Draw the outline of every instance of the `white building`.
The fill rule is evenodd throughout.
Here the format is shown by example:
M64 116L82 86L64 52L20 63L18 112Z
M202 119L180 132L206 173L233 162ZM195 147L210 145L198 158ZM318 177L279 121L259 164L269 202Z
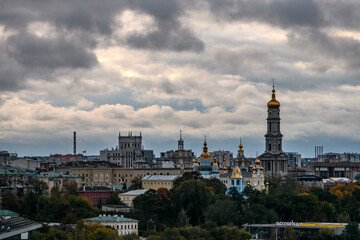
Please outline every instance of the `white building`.
M125 218L121 215L122 216L114 215L112 216L108 215L108 216L104 215L100 215L97 217L86 219L86 222L90 224L93 223L97 223L105 226L110 227L118 231L118 236L122 236L130 234L134 234L138 235L138 220L131 219L129 218Z
M140 195L145 193L145 192L149 190L143 189L136 189L138 190L134 190L119 194L118 195L118 196L123 203L130 207L134 206L132 202L134 198Z

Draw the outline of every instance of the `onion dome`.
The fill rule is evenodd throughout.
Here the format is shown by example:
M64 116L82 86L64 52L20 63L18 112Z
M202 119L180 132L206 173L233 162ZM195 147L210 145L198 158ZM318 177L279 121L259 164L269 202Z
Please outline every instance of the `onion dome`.
M267 104L268 108L278 108L280 107L280 103L276 100L275 91L274 84L273 87L272 94L272 98Z
M253 166L252 170L256 170L256 168L257 167Z
M269 184L269 182L266 182L267 187Z
M211 156L207 149L207 143L205 138L204 144L203 151L200 157L202 159L209 159Z
M243 147L241 138L240 138L239 151L243 151Z
M197 158L195 156L195 160L193 166L194 167L199 167L199 163L197 162Z
M227 170L226 164L226 160L224 155L223 162L223 170Z
M260 164L260 160L257 158L256 157L255 164Z
M214 167L218 167L218 164L216 160L216 157L214 157L214 160L212 166Z
M260 170L263 171L265 169L262 167L260 167Z

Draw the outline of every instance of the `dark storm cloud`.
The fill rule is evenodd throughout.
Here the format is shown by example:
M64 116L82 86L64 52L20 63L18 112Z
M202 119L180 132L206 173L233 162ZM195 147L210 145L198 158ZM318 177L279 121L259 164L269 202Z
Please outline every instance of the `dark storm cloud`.
M51 0L47 1L33 0L15 1L5 0L0 2L0 25L5 26L5 30L14 32L11 37L4 37L4 45L0 46L1 53L0 80L1 86L0 91L13 91L20 88L29 76L37 76L43 79L50 79L49 74L58 68L92 68L98 63L93 51L102 40L101 44L125 44L133 48L156 50L185 51L200 51L204 49L204 43L197 38L191 30L183 27L179 19L184 13L183 6L180 6L176 0L161 1L157 0L144 1L140 0L125 0L121 1L111 0L102 1L94 0L82 1L84 0L63 1ZM128 36L122 40L114 39L114 31L121 27L115 18L125 10L131 10L148 14L154 18L157 30L148 34L139 36L135 34ZM29 24L38 22L48 24L54 27L55 36L43 38L31 33L28 28ZM42 76L44 69L46 73Z
M286 28L296 26L318 26L323 24L323 20L322 13L315 1L309 0L294 0L290 1L280 0L271 1L255 0L251 1L243 0L208 0L211 10L219 17L229 20L257 21L271 24Z
M35 35L27 33L20 33L9 38L7 42L8 44L8 54L18 62L27 67L42 67L54 69L66 67L71 68L90 68L97 64L97 57L80 43L72 42L61 37L52 39L53 38L40 38Z
M29 22L44 21L54 24L59 29L64 28L74 32L74 34L88 34L88 38L95 38L94 33L103 35L110 37L118 26L115 24L115 17L122 12L129 9L138 11L150 14L155 19L158 26L158 30L150 34L141 37L134 35L127 40L127 44L135 48L156 49L179 51L198 51L203 49L203 45L202 41L195 37L192 32L181 25L179 18L184 12L181 6L179 6L176 0L170 0L166 1L154 0L144 1L138 0L132 1L128 0L124 1L116 1L110 0L104 1L90 0L85 2L81 0L67 1L44 1L31 0L27 1L3 1L0 5L0 22L9 27L16 29L25 28Z
M17 62L9 60L9 56L5 53L7 52L2 51L1 53L0 51L0 91L14 91L14 90L22 88L21 81L24 75L24 69L20 66L19 66Z
M322 55L323 56L334 61L337 64L344 64L343 68L349 69L356 70L360 68L360 61L359 57L360 53L360 42L356 40L349 38L338 37L330 36L326 33L316 30L300 30L295 32L288 34L288 38L289 44L295 48L300 50L306 54L310 56Z
M153 16L158 26L157 30L147 34L145 36L138 34L133 34L126 39L126 43L131 46L137 48L162 50L160 49L167 49L175 51L193 51L198 52L204 50L204 43L196 37L191 30L182 27L178 19L184 12L183 6L178 4L177 0L170 0L166 1L158 0L143 1L135 1L133 6L136 10L140 10Z

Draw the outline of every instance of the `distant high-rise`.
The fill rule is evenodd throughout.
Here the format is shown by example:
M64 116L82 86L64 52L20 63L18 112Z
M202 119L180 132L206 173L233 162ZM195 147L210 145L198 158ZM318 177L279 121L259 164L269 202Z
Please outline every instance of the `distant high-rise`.
M286 155L282 152L282 138L283 136L280 131L280 103L276 100L274 84L273 86L272 94L272 98L267 105L268 109L267 126L267 132L265 135L265 151L259 158L265 170L265 175L283 175L287 173L287 159Z
M145 158L144 153L142 149L142 135L137 136L132 134L130 131L127 136L122 136L119 132L118 141L118 145L116 149L108 150L108 149L100 151L100 160L105 161L109 161L119 165L126 168L140 168L149 167L149 162Z
M323 155L323 146L315 146L315 157L316 161L319 161L319 156Z

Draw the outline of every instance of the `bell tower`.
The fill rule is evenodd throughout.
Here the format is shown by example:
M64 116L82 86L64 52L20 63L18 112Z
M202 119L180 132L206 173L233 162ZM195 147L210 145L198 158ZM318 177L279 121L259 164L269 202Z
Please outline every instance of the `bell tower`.
M268 109L267 126L267 131L265 135L265 152L258 158L261 159L261 164L265 171L265 175L271 176L274 175L285 175L287 172L287 158L282 149L282 136L280 129L280 102L276 99L274 83L273 82L272 98L267 104Z

